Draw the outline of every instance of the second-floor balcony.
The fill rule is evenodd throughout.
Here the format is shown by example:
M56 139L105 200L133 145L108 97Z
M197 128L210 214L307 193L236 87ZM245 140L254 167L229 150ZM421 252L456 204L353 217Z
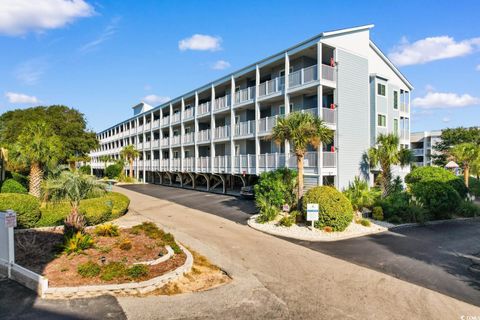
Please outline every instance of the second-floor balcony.
M234 136L237 137L243 137L252 136L255 132L255 125L256 121L254 120L250 120L248 121L240 122L236 124L235 125Z
M193 108L189 108L184 110L184 118L185 120L190 119L194 117L194 110Z
M210 129L206 129L197 132L197 142L205 142L210 140Z
M253 100L255 97L255 86L253 86L243 89L240 90L235 93L235 102L236 104L240 104L253 101Z
M314 81L318 80L318 69L317 65L312 65L314 66L307 67L296 71L289 74L289 88L292 88L310 83Z
M266 81L260 84L259 87L259 97L261 97L269 95L280 92L284 89L285 80L283 76L281 77L277 77L271 80Z
M170 121L168 114L167 116L162 117L161 121L161 125L164 126L165 126L169 125Z
M159 128L160 124L160 120L158 119L153 121L153 125L152 128Z
M218 98L215 99L214 110L215 111L223 110L224 109L228 109L231 103L230 99L230 95L225 95L225 96Z
M174 113L173 114L172 119L172 123L175 123L180 122L181 118L181 114L180 112L176 112Z
M258 124L258 133L260 134L269 133L276 124L278 120L279 116L277 115L278 116L273 116L262 118L259 119Z
M334 82L336 81L335 68L328 65L322 64L322 79Z
M216 127L214 130L214 139L217 140L228 139L230 136L230 126L223 126L219 127Z
M194 133L192 132L188 132L190 133L185 133L183 136L183 143L186 144L194 143Z
M173 136L171 140L171 144L172 146L176 146L180 144L181 142L181 136L179 135L175 135L177 136Z
M169 145L169 138L167 137L160 140L160 146L163 147L168 147Z
M326 123L332 125L336 124L337 121L336 120L337 116L335 115L337 114L336 109L328 108L322 108L322 120Z
M200 116L210 113L211 104L208 100L208 102L205 102L199 105L198 104L197 115Z

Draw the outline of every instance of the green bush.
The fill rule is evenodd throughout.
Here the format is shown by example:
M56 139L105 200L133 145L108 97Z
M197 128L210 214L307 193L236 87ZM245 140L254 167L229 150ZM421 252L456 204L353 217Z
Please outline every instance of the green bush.
M147 276L149 272L149 268L146 265L142 264L137 264L127 269L126 273L130 278L135 279Z
M388 223L389 222L393 224L400 224L402 223L402 219L398 216L394 215L392 216L388 219Z
M96 198L81 200L80 205L79 212L84 215L87 225L95 225L103 223L111 220L112 210L112 204L103 197L101 198Z
M63 249L64 253L69 254L67 255L74 253L80 253L83 251L93 247L94 245L94 241L92 237L88 234L80 233L82 232L77 232L70 237L66 237Z
M292 206L295 204L296 198L295 192L297 172L286 168L283 168L272 171L265 172L260 175L259 183L254 186L256 204L259 209L262 216L260 220L264 222L274 220L280 211L281 207L285 204Z
M39 206L40 206L38 199L35 197L27 194L9 193L0 193L0 211L13 210L17 213L17 228L30 228L35 226L41 215Z
M478 197L480 197L480 180L476 178L472 177L470 177L469 180L469 185L470 193Z
M122 173L123 169L123 168L121 165L117 164L113 164L108 166L107 167L105 170L105 176L106 176L110 179L115 179Z
M303 201L303 208L306 213L307 203L318 203L319 207L319 220L315 222L315 227L320 228L327 226L331 227L335 231L343 231L352 222L353 216L353 209L351 204L347 198L340 192L334 188L329 186L319 186L309 190L304 196Z
M279 222L280 225L286 227L291 227L294 223L295 225L297 215L299 214L298 211L292 211L287 215L282 218Z
M18 182L22 185L27 189L28 189L29 185L29 180L28 176L26 176L20 173L14 172L6 172L6 176L5 174L6 179L12 179Z
M71 205L67 202L50 202L43 205L40 209L41 213L41 217L39 221L34 225L37 227L58 226L63 224L65 217L69 214L71 210Z
M480 206L477 205L471 201L465 200L463 201L462 201L456 212L459 216L466 217L473 217L480 216Z
M127 269L124 263L119 261L115 262L110 262L103 267L101 271L101 275L100 278L105 281L109 281L113 279L124 277L126 274Z
M355 177L354 181L349 183L348 188L343 191L344 195L349 199L355 211L359 211L365 208L371 208L380 195L381 192L375 189L371 189L366 181L359 178L360 177Z
M106 194L105 198L111 201L112 201L112 219L115 219L123 215L127 212L130 203L130 199L126 196L120 193L116 192L110 192Z
M372 215L374 220L382 221L384 220L384 216L382 207L381 206L377 206L373 208Z
M81 264L77 267L77 271L79 275L85 278L90 277L95 277L99 275L101 271L101 269L100 265L94 262L90 261L87 262L83 264Z
M366 227L370 227L371 225L370 221L366 219L361 219L360 222L361 225Z
M415 182L411 187L412 194L421 205L436 219L444 219L451 218L452 215L456 210L462 200L458 193L448 182L430 181Z
M84 165L79 168L79 171L84 174L90 175L92 171L91 170L91 166L89 165Z
M393 193L386 197L378 201L378 206L380 206L383 211L384 219L390 222L395 223L413 223L417 222L421 223L429 219L429 217L426 210L419 206L414 203L411 203L410 196L407 192L400 192L398 193ZM393 222L391 221L393 218Z
M108 223L109 224L105 224L99 225L97 226L94 231L96 235L106 237L115 237L119 236L119 231L118 226Z
M3 183L1 187L1 193L12 193L27 194L28 192L26 188L20 183L17 181L13 179L8 179L3 182Z
M441 167L426 166L424 167L417 167L405 177L405 181L412 189L415 184L423 182L436 182L445 183L449 185L456 190L459 196L464 199L468 193L468 190L464 183L463 179L460 177L458 177L453 173Z

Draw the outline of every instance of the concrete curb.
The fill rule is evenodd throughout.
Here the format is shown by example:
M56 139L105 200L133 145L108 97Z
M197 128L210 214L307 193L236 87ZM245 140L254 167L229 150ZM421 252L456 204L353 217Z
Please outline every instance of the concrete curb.
M442 220L428 221L424 223L409 223L397 225L389 228L387 229L391 231L409 228L426 226L433 225L437 225L447 223L457 222L461 222L471 220L479 220L480 218L480 217L471 217L467 218L462 218L446 219Z

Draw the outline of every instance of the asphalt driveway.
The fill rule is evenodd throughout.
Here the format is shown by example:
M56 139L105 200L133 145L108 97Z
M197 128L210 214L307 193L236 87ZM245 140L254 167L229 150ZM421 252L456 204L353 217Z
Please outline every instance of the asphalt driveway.
M480 220L469 220L465 221L453 221L441 224L428 226L407 228L364 237L333 242L314 242L285 239L290 242L360 265L382 272L406 281L411 282L475 305L480 306L480 273L470 270L472 263L471 256L480 256ZM156 185L131 185L124 188L145 194L209 213L240 223L245 224L249 216L255 212L255 207L252 201L240 199L235 197Z

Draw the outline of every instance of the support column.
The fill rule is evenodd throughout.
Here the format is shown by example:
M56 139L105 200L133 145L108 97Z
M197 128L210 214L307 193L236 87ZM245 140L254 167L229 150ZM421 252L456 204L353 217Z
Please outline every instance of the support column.
M173 134L172 125L173 107L172 103L170 103L169 106L169 127L168 125L169 133L169 158L168 171L172 172L172 163L173 159L172 148L172 142Z
M213 84L211 87L211 95L210 114L211 122L210 149L210 169L213 174L214 170L214 166L215 150L214 140L215 124L215 117L213 111L215 108L215 89Z
M259 92L260 78L260 69L257 63L256 67L255 78L255 97L254 101L255 107L255 118L256 128L254 136L255 138L255 174L258 174L259 170L259 161L260 147L260 143L258 135L258 125L260 118L260 105L258 101ZM248 160L248 155L247 157L247 162Z
M291 111L290 108L290 101L288 92L289 90L289 79L290 65L288 53L286 51L285 55L284 60L285 58L285 64L284 68L285 72L285 81L284 100L285 116L286 118ZM290 150L290 146L289 141L285 141L285 167L289 167Z
M231 89L230 118L231 127L230 146L230 162L231 174L235 173L234 172L234 158L236 156L235 151L235 143L234 139L235 127L236 126L235 121L234 100L235 102L235 79L233 75L231 78Z
M180 140L181 152L180 156L181 166L181 172L184 172L184 143L183 139L185 134L184 129L184 123L183 123L185 107L185 102L183 96L181 100L180 121L181 128L180 131Z
M317 158L318 182L317 180L318 185L323 185L323 143L318 147ZM321 119L323 119L323 88L320 80L317 89L317 116ZM322 59L322 43L318 41L317 46L317 77L319 80L321 75Z
M198 164L199 153L198 151L197 136L199 131L198 118L197 120L198 111L198 107L199 101L198 96L198 92L195 92L194 113L194 172L197 172L198 168L197 164Z

